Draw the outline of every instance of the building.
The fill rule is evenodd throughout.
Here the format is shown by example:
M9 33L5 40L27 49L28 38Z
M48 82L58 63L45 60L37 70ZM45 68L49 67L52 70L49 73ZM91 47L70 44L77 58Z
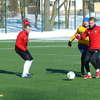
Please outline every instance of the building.
M95 2L94 5L94 11L98 13L100 13L100 2Z

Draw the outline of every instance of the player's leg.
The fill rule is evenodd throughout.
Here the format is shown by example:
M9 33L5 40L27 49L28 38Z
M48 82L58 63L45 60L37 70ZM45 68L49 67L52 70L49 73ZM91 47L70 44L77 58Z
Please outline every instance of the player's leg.
M97 64L97 68L100 69L100 49L97 54L97 58L96 56L97 60L96 58Z
M26 60L26 51L23 51L18 48L15 49L15 50L18 55L24 60Z
M96 70L96 74L95 77L98 78L100 77L100 56L99 58L100 53L99 52L95 50L94 53L91 58L91 62L93 66L94 66Z
M81 74L84 75L85 73L85 66L84 61L85 57L85 53L83 52L81 56Z
M88 47L89 46L82 45L78 45L78 47L81 53L81 74L84 75L86 71L85 68L85 60L84 62L86 54Z
M23 69L22 77L30 77L32 75L28 72L30 71L31 64L32 66L33 58L29 52L30 51L26 51L25 57L25 61Z
M97 54L97 58L96 56L97 60L96 58L97 64L96 74L98 71L98 76L97 74L96 78L100 78L100 49Z
M83 46L82 45L78 45L78 48L81 54L81 73L83 76L85 71L84 70L84 57L83 50Z
M91 57L91 53L88 51L87 50L86 56L84 61L86 72L87 70L87 73L84 77L84 79L92 78L90 71L90 67L89 64Z
M23 60L24 58L25 62L23 68L22 78L23 77L28 77L29 74L30 76L29 72L33 59L33 58L29 52L30 51L23 51L17 48L15 50L18 55L22 57Z

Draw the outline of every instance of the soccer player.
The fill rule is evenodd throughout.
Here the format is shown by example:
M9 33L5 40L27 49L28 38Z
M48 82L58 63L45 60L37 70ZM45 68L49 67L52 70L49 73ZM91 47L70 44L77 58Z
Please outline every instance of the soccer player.
M23 68L23 72L21 76L23 78L27 78L32 77L32 74L30 73L29 72L33 59L33 58L29 52L28 49L28 45L27 47L28 43L28 40L29 42L28 37L28 36L31 30L31 26L29 22L24 20L23 23L24 23L23 26L24 24L24 29L18 34L15 45L15 50L18 55L21 56L22 59L25 60L24 67Z
M82 39L88 36L89 38L89 46L88 50L86 54L85 61L85 65L87 73L84 77L84 79L92 78L92 76L90 72L89 66L89 62L91 62L96 70L96 75L95 76L96 78L100 78L100 26L96 26L96 19L94 17L90 17L89 22L89 29L88 29L81 35L77 35L76 38L78 39Z
M86 54L87 48L88 50L89 38L87 37L78 41L78 47L82 55L81 56L81 74L84 75L85 73L84 61ZM68 43L68 47L69 45L71 48L73 40L77 39L76 38L77 33L78 34L82 34L86 31L89 26L89 18L87 17L83 19L83 24L80 26L79 27L75 33L70 39Z

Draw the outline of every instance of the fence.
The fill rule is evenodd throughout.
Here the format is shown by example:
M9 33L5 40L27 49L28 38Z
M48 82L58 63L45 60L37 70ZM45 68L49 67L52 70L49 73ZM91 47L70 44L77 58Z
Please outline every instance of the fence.
M19 31L22 29L22 19L24 18L28 18L31 23L32 27L32 31L38 32L45 31L45 27L48 26L48 27L52 24L51 30L64 29L68 28L72 29L76 29L76 27L80 25L82 23L83 13L83 9L82 11L83 6L82 4L82 0L50 0L48 3L49 6L47 14L45 15L46 10L47 11L45 7L45 4L47 0L0 0L0 33L18 32ZM89 5L88 7L88 3L91 4L93 7L93 3L92 0L88 0L87 5L87 16L90 16L90 13L88 13L94 11L90 9L92 7ZM46 18L48 13L50 15L48 19L45 19ZM46 24L47 20L48 20L49 24ZM55 11L56 13L53 12Z

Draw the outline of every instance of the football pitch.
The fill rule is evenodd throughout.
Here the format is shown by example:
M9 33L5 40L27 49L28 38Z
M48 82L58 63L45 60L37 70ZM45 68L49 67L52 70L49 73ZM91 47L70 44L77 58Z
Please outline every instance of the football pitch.
M34 62L33 63L30 71L33 75L33 77L31 78L22 78L17 75L22 72L23 68L24 61L15 53L14 48L14 42L4 41L0 41L0 100L85 100L100 100L100 79L94 79L96 78L84 80L80 75L80 53L77 48L77 43L73 43L73 44L72 48L69 48L66 41L62 41L42 42L43 41L38 42L34 41L29 43L29 50L34 58ZM76 74L76 78L73 80L68 80L66 79L66 75L68 71L74 71ZM91 67L91 71L94 76L95 72L93 67Z

